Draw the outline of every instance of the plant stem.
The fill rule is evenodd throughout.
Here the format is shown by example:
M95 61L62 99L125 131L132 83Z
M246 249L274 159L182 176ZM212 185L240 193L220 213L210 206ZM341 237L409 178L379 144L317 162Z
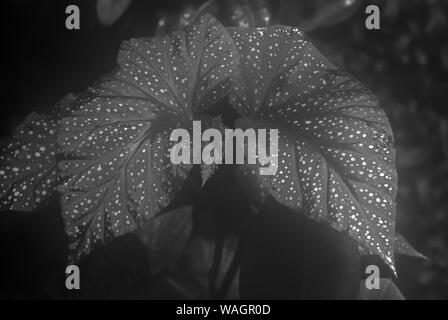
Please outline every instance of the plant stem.
M218 276L221 263L224 246L224 238L218 233L216 237L215 244L212 266L209 273L209 297L214 298L215 298L216 292L216 284Z
M216 297L219 299L224 299L227 295L232 283L236 273L237 273L240 263L241 250L239 240L238 243L237 250L236 250L232 259L232 261L227 271L223 280L220 288L217 293Z

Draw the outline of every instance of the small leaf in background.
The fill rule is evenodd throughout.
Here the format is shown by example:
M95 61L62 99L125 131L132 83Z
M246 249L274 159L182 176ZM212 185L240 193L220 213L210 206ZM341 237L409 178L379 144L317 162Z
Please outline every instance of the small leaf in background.
M273 201L263 206L259 214L253 216L248 225L247 230L242 236L241 243L242 251L240 279L241 298L246 299L356 299L359 289L359 281L361 277L361 269L357 243L345 233L338 232L332 229L328 225L314 221L287 208L277 202Z
M272 195L283 204L294 209L301 209L313 219L325 221L338 230L345 231L374 254L378 254L395 271L393 250L397 180L392 132L386 115L379 105L375 96L351 76L337 69L321 55L313 45L305 39L304 34L296 28L281 26L274 26L266 28L229 29L240 52L243 77L237 79L230 99L232 104L243 117L236 124L242 128L273 128L279 130L278 170L274 176L259 176L260 181L270 190ZM253 174L258 175L258 168L254 165L246 165L252 168Z
M268 0L229 0L223 1L209 0L195 10L190 6L186 7L180 14L174 15L162 15L158 22L156 30L156 35L164 35L173 30L184 27L196 20L200 16L207 13L214 16L225 26L233 26L246 28L249 27L262 27L272 24L271 9Z
M187 246L184 255L184 259L182 263L179 267L179 271L185 273L183 278L193 282L196 294L191 297L196 299L203 298L217 298L209 296L210 282L210 273L214 267L216 267L216 276L215 283L216 289L219 289L223 283L226 273L230 267L238 245L238 240L234 237L229 237L225 239L220 253L216 253L217 247L216 242L207 240L199 237L194 237ZM235 299L239 298L238 285L238 276L236 275L231 284L226 296L220 298ZM217 254L221 254L220 263L218 266L212 266Z
M172 130L176 128L191 130L193 120L201 111L210 106L227 94L233 77L237 74L238 55L231 38L224 27L210 15L205 15L186 28L164 37L133 39L123 43L118 58L119 69L116 73L107 77L90 89L90 99L62 123L59 140L63 150L67 155L67 160L60 162L60 168L66 180L59 190L63 193L62 202L66 231L70 238L73 258L89 253L93 247L133 230L152 218L168 205L181 187L188 172L192 166L188 164L173 165L170 160L170 149L174 143L169 140ZM204 118L202 122L203 129L210 123Z
M259 27L266 26L271 24L271 16L269 6L267 1L263 0L247 0L245 1L237 0L227 1L228 16L230 16L232 26L236 26L245 28L250 27Z
M107 245L100 248L80 261L78 266L81 271L81 283L80 290L75 290L67 291L68 296L65 298L80 300L88 300L92 299L101 300L106 299L110 300L133 299L148 299L153 291L161 288L154 283L154 279L148 271L150 267L149 259L146 253L146 249L142 242L137 235L130 233L114 239ZM65 269L66 261L64 258L64 266L55 273L59 273ZM62 280L64 275L62 272Z
M394 244L394 250L396 254L400 254L414 257L418 258L427 259L427 257L422 254L412 247L408 242L402 235L397 233L396 238Z
M360 290L358 300L405 300L404 296L395 284L391 279L387 279L381 278L380 281L380 289L367 289L363 279L360 283Z
M135 231L148 249L151 272L154 274L172 269L173 265L177 262L190 237L193 226L192 219L192 207L182 207L177 209L159 214L142 227Z
M203 187L206 183L211 177L218 167L218 165L214 163L213 163L210 165L202 163L201 166L201 179L202 181L201 186Z
M274 17L283 24L300 27L303 30L307 32L311 32L321 28L332 26L348 20L356 12L363 12L362 10L361 0L324 0L306 1L284 0L278 0Z
M173 31L187 27L191 23L197 20L197 18L209 12L208 11L204 12L201 11L199 15L194 14L199 12L192 6L188 5L181 10L181 13L177 14L173 14L169 15L164 12L159 14L159 18L156 27L155 36L164 36L168 34Z
M351 16L356 10L360 8L361 1L357 0L323 0L325 1L320 1L321 5L317 6L315 12L310 18L306 19L304 23L301 27L306 31L311 31L319 28L331 26L342 22Z
M206 183L211 177L217 169L219 165L214 162L211 164L207 164L203 162L201 164L201 182L202 180L201 186L203 187ZM212 119L210 127L219 130L221 133L223 137L224 135L224 126L222 122L221 116L219 116ZM203 146L207 145L210 142L203 142ZM220 156L222 160L222 151L220 155Z
M59 182L56 157L58 151L57 138L61 116L68 113L73 107L75 96L71 94L61 100L55 108L50 116L31 113L16 130L12 138L1 151L0 160L0 210L31 211L37 209L48 201L54 193L55 188Z
M98 18L101 24L106 27L111 25L115 23L124 13L129 6L132 0L97 0L96 5L96 10Z

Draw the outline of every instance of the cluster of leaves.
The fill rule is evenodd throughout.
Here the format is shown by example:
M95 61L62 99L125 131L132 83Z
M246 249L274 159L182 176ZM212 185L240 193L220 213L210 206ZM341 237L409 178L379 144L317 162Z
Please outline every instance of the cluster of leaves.
M401 252L416 254L401 237L395 238L395 199L397 182L392 133L386 116L373 94L348 74L338 69L318 52L299 29L283 26L255 28L239 23L240 27L226 28L208 14L193 18L179 30L151 38L133 39L124 43L119 53L117 70L103 78L79 97L67 96L50 115L28 117L2 152L0 174L1 210L33 210L48 201L56 191L60 194L66 231L70 239L73 258L78 259L98 246L148 223L147 231L151 233L178 233L171 217L163 213L184 185L192 166L172 164L169 159L171 143L168 138L172 130L181 127L191 131L192 119L201 119L203 126L215 126L216 119L211 116L222 103L238 115L232 126L242 128L279 128L279 168L274 176L260 176L256 165L238 165L238 173L262 202L268 194L285 206L347 233L357 241L362 251L378 254L394 271L394 247ZM153 236L148 242L155 246L166 245ZM264 14L255 22L270 23ZM214 169L203 174L209 179ZM190 216L180 215L184 222Z

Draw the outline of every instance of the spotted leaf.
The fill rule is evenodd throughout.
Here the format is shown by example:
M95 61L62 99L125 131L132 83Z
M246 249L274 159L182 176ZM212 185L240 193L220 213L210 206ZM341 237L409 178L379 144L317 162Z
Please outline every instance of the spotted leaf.
M0 206L2 210L9 210L28 211L37 209L40 205L49 199L57 182L57 167L55 159L56 150L57 146L56 141L56 137L58 122L47 117L33 113L26 118L24 122L16 131L13 138L2 151L0 158L1 163L0 170L0 179L1 201Z
M297 28L274 26L266 28L229 29L241 54L242 75L235 85L231 97L232 104L244 117L238 121L238 126L246 128L278 128L278 168L274 175L257 177L278 201L291 208L302 208L313 219L326 221L336 229L346 231L372 253L380 255L390 267L394 269L393 257L396 185L395 154L392 144L392 133L386 116L374 96L355 79L338 69L325 59ZM252 175L258 175L258 168L252 167Z
M237 52L229 33L212 17L206 14L187 28L164 37L134 39L123 43L118 56L118 71L99 82L89 90L92 98L81 106L79 110L63 121L59 142L69 159L60 163L62 174L67 179L60 189L64 193L62 201L66 230L70 238L75 259L89 252L91 248L132 230L149 220L167 206L181 186L191 165L173 165L170 160L170 149L174 143L170 141L170 134L175 127L191 130L192 120L197 118L199 113L227 94L231 79L236 72ZM202 119L202 127L207 126L207 119Z
M0 210L29 211L36 210L50 199L59 181L58 177L56 156L57 152L57 133L59 128L61 116L68 113L73 107L73 103L76 98L73 94L69 94L60 101L53 110L51 115L40 115L36 113L30 114L17 129L12 138L1 151L0 160Z

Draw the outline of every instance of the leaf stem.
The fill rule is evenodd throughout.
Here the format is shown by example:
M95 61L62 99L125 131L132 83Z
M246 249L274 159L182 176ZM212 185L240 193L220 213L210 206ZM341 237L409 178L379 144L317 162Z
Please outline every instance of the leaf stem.
M224 246L224 238L218 233L216 237L215 244L214 254L213 259L212 266L209 273L209 297L211 298L215 298L216 292L216 284L218 276L222 258Z
M235 276L239 268L240 264L241 250L239 240L238 242L237 250L236 250L232 259L232 261L227 271L223 280L220 288L217 293L216 297L219 299L224 299L227 295Z

